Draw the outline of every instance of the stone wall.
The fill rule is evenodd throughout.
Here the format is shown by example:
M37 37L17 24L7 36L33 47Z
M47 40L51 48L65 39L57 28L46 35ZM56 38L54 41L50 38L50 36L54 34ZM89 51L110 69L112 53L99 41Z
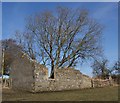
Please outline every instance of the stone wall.
M109 80L99 80L90 78L90 77L83 74L78 70L76 70L73 68L65 68L55 69L55 78L53 79L49 79L48 76L48 70L45 66L40 64L36 61L29 58L25 53L21 52L17 52L16 57L12 64L11 63L10 79L12 82L12 89L16 89L29 91L33 92L50 91L54 91L71 90L85 88L97 87L108 86L112 84L113 83Z
M34 91L35 78L36 78L35 72L39 70L40 71L36 73L42 73L40 72L44 70L43 66L38 63L34 60L30 59L26 54L22 52L19 52L15 55L17 55L15 59L12 63L11 66L10 75L10 79L12 82L12 89L24 90L29 91ZM43 77L43 75L41 74L39 75Z
M112 86L114 85L114 81L111 79L101 80L103 79L93 79L92 82L92 87L99 87Z
M48 69L43 65L41 65L38 63L35 64L35 69L34 73L35 77L34 82L34 87L33 85L34 89L34 93L36 91L46 91L47 87L49 86L48 83Z
M16 89L27 90L27 91L32 90L32 84L34 81L34 76L33 78L34 74L34 63L30 61L27 57L27 56L24 55L24 53L18 53L17 56L18 56L13 62L11 65L10 78L11 80L12 78L12 89Z
M35 84L35 92L46 91L55 91L68 90L75 89L86 88L90 88L91 86L91 78L87 76L82 74L79 70L76 70L72 68L66 68L62 69L56 69L55 72L55 78L53 79L46 79L48 78L43 79L39 78L39 75L36 79Z
M61 69L57 69L55 73L56 81L59 82L60 81L61 86L62 84L61 88L64 89L64 88L67 89L74 89L83 88L87 88L91 87L91 78L87 76L82 74L79 70L75 70L74 68L65 68Z

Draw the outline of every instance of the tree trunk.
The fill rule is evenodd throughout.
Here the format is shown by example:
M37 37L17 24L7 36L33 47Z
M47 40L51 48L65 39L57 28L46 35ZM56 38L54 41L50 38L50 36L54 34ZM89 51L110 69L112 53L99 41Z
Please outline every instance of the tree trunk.
M51 71L50 78L54 79L54 61L51 61Z

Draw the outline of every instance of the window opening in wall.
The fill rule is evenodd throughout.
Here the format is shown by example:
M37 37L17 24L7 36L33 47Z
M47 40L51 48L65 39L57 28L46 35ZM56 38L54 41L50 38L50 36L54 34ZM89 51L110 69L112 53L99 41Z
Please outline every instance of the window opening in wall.
M49 79L54 79L55 75L54 77L54 70L52 70L52 73L50 69L49 68Z

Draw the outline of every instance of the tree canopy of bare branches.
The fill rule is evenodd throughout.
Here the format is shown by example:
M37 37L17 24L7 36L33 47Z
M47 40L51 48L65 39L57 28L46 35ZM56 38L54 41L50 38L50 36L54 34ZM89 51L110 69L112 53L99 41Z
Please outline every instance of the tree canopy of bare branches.
M9 72L9 70L11 63L15 60L13 59L17 58L17 52L21 52L22 51L22 47L16 44L16 41L12 39L6 39L1 41L2 47L2 52L4 52L4 56L1 60L4 58L4 65L3 69L4 67L4 72L2 73L7 74L5 73Z
M95 60L91 67L93 68L93 74L94 76L99 78L104 79L108 78L111 72L109 68L108 67L108 60L107 59L104 59L100 60Z
M98 56L101 52L100 38L102 33L102 26L89 16L89 12L86 10L77 9L75 10L69 8L63 7L57 7L55 12L49 11L45 11L41 13L34 16L30 16L27 20L26 25L26 30L25 32L21 34L17 33L17 36L20 44L22 44L24 48L26 53L32 58L37 59L42 63L47 66L51 66L51 77L53 77L54 71L55 68L64 67L64 66L69 67L74 67L78 63L79 59L83 60L94 56Z
M113 72L118 75L120 75L120 59L118 59L118 60L114 65L112 69L112 73Z

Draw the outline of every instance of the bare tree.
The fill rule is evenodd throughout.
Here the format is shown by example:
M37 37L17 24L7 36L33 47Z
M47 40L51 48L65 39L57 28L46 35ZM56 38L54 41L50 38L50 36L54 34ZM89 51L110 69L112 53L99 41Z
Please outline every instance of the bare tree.
M118 62L117 60L114 65L111 69L111 76L114 81L119 84L120 84L120 58L118 58Z
M19 45L23 48L24 52L28 54L32 59L36 59L35 50L35 46L34 43L35 45L34 39L34 35L30 34L32 33L28 33L26 32L22 33L18 31L16 31L15 34L15 38L18 44Z
M4 70L4 74L7 74L5 73L9 72L9 70L11 63L15 60L13 59L17 58L17 53L21 51L22 51L22 47L16 44L16 41L12 39L6 39L1 41L2 45L2 50L5 50L3 51L4 53L4 68L3 66Z
M105 79L109 77L110 73L110 70L108 68L108 60L107 59L103 59L101 60L95 60L91 67L93 68L93 75L99 78Z
M120 58L114 65L112 69L112 72L116 74L116 75L120 75Z
M93 19L90 18L87 10L83 10L79 9L73 10L69 8L63 7L58 7L55 13L51 11L45 11L39 14L37 14L28 18L28 22L26 24L27 30L26 28L26 33L24 33L23 37L26 38L25 41L29 40L27 44L35 45L30 48L35 53L32 53L38 57L39 57L39 61L47 66L51 66L51 77L54 78L54 69L55 69L66 66L69 67L73 67L77 64L79 59L85 59L89 58L93 56L98 56L101 52L100 39L102 32L102 26ZM30 49L29 46L26 46L25 50ZM25 36L30 36L30 39L29 37ZM30 51L28 50L28 54Z

